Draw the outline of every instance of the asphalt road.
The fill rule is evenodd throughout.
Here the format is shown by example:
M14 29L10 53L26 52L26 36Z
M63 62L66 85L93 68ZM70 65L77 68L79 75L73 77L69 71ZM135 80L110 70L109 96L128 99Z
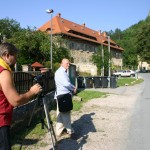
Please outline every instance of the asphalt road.
M129 118L128 117L129 126L127 126L128 133L127 138L126 137L123 146L117 149L124 150L150 150L150 74L148 73L139 73L138 76L139 78L143 78L144 80L144 82L139 85L133 86L127 87L129 86L125 86L113 89L109 88L100 89L100 91L112 93L115 93L120 95L124 95L128 96L125 98L129 99L129 97L132 97L134 99L135 103L133 109L132 107L132 112ZM92 89L90 90L94 90L96 89ZM126 126L126 124L123 125Z
M141 85L139 89L136 91L137 95L136 106L135 104L134 112L131 118L131 121L129 131L128 139L126 145L126 150L150 150L150 74L148 73L144 73L146 74L140 74L140 75L144 80L144 81Z

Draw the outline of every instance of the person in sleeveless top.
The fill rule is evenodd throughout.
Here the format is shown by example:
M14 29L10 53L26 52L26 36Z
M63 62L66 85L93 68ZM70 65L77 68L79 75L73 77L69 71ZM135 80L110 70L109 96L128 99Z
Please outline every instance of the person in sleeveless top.
M11 150L10 130L11 122L12 120L13 108L24 104L28 102L33 96L41 92L42 89L40 85L38 84L33 85L29 90L29 91L23 94L19 94L16 90L14 84L12 76L12 73L11 66L15 65L17 57L17 49L13 44L7 43L2 43L0 46L0 150Z

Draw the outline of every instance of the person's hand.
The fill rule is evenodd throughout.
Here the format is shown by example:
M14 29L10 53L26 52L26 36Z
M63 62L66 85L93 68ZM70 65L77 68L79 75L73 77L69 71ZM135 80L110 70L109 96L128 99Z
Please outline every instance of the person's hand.
M38 84L33 85L30 89L31 92L35 95L41 92L42 90L42 89L41 85L37 83Z
M74 88L74 94L76 94L77 90L78 89Z

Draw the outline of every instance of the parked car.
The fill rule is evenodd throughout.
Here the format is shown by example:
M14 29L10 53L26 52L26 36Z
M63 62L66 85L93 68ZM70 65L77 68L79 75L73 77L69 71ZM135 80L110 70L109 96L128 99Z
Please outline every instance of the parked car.
M115 76L122 77L135 77L135 72L132 70L120 70L122 71L118 71L112 74Z

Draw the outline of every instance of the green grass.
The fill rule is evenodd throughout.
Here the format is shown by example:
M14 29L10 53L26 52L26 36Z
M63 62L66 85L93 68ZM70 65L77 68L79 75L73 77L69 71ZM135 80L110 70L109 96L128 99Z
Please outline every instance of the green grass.
M83 101L84 102L88 102L86 101L90 100L94 98L98 98L103 96L107 94L103 92L93 91L80 91L77 93L77 97L78 96L82 97Z
M100 92L96 91L88 91L82 90L84 91L78 91L77 96L81 97L82 99L82 101L81 102L77 101L73 101L73 111L79 111L81 108L83 104L84 103L92 99L97 98L103 97L107 95L107 93Z
M138 84L144 81L142 80L144 79L139 78L141 79L131 78L126 77L124 78L118 78L117 81L117 85L120 86L133 85Z
M47 133L47 129L46 128L42 129L41 126L41 121L40 123L41 116L37 115L39 116L34 116L32 119L32 121L29 127L25 126L28 124L28 121L24 123L23 127L22 125L22 130L17 131L17 134L14 134L11 140L12 142L12 150L19 150L22 142L23 144L22 150L25 150L27 145L31 145L35 146L39 139Z

